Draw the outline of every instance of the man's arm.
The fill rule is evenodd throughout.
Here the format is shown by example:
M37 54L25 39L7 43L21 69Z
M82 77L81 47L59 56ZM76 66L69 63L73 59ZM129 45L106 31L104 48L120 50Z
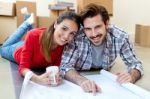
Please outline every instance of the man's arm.
M73 69L69 70L67 73L66 71L65 78L66 79L80 86L83 81L88 80L87 78L79 74L76 70Z
M125 38L124 40L124 44L122 46L120 54L124 62L128 67L128 72L124 73L120 73L118 76L118 81L121 82L128 82L135 83L139 78L140 80L140 78L143 74L143 70L141 62L138 60L134 51L133 46L129 41L129 38Z

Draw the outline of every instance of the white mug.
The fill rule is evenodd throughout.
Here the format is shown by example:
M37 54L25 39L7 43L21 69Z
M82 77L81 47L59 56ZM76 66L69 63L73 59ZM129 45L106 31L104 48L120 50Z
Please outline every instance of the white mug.
M46 68L46 72L50 72L50 73L49 77L51 81L51 85L54 86L56 86L57 85L56 76L59 72L59 70L58 66L50 66Z

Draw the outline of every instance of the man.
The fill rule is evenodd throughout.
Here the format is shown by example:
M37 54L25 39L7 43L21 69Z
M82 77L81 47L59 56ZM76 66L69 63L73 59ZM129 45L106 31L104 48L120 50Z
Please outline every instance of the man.
M102 6L94 4L88 4L80 14L81 18L81 24L83 25L83 29L81 29L73 42L67 45L64 51L64 53L62 57L61 70L65 78L70 81L82 87L83 90L87 92L93 92L93 94L101 90L99 86L93 81L89 80L83 76L79 74L80 73L75 70L89 70L93 68L96 69L102 69L109 70L112 66L114 62L118 55L120 55L125 64L128 66L128 72L120 73L117 74L118 77L117 80L120 83L124 83L129 82L134 83L140 78L143 73L143 71L141 63L139 60L137 60L136 56L130 43L129 42L128 34L114 25L109 25L109 16L107 10Z

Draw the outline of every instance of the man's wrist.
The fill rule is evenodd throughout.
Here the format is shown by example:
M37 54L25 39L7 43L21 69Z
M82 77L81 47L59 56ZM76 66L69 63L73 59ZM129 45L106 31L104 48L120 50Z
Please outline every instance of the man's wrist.
M83 83L84 82L88 80L88 79L84 77L83 77L81 74L79 78L77 78L77 85L81 86Z
M135 83L139 78L140 80L141 75L139 70L135 69L132 69L129 73L130 73L132 80L131 84L132 83Z
M87 80L87 78L79 74L79 72L75 71L77 70L72 69L70 70L67 72L66 71L65 77L66 79L80 86L82 82L85 82L83 81Z

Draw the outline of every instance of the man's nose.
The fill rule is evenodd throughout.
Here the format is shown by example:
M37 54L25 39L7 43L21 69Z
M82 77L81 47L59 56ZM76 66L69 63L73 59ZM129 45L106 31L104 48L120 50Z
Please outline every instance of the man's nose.
M93 37L97 36L97 34L95 30L96 29L92 29L92 35Z

